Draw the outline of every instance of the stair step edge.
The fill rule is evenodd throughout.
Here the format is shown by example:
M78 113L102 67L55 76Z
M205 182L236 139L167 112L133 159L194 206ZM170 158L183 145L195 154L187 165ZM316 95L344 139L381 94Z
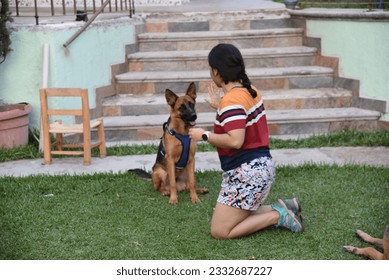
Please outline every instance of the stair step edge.
M173 81L188 79L196 80L199 79L210 79L209 74L209 70L199 70L197 71L170 71L130 72L119 74L115 76L117 82L120 83L143 81L142 82L149 80L150 81L158 81L163 80L164 82ZM266 77L285 76L317 75L329 75L333 74L334 70L328 67L314 66L298 66L296 67L287 67L265 68L247 68L246 71L249 77L268 76Z
M214 38L221 38L248 37L252 38L264 36L280 36L285 35L287 36L296 34L298 35L302 35L304 29L300 28L276 28L272 29L252 29L248 30L208 31L179 32L155 33L144 33L138 34L138 38L139 42L155 41L164 40L194 40Z
M339 108L317 109L284 110L268 110L266 111L268 123L283 122L281 123L308 122L326 121L345 120L378 120L380 113L375 111L368 110L350 107L351 108ZM129 116L109 117L104 117L104 125L105 129L124 127L143 127L147 126L152 127L157 127L163 125L163 120L167 120L170 114L161 114L159 115ZM198 113L197 126L205 125L209 125L213 124L215 116L215 112L208 112L206 113Z
M139 52L130 54L127 56L129 60L137 61L140 60L157 60L172 59L176 60L185 59L207 59L209 50L194 50L190 51L159 51ZM298 55L300 56L313 55L317 53L317 48L301 46L297 47L286 47L264 48L240 49L242 54L246 59L249 58L259 56L267 56L271 57L280 56L294 56Z
M265 101L266 100L293 99L321 98L342 97L352 97L352 93L350 90L338 88L316 88L314 89L288 89L268 90L260 91ZM156 94L120 94L107 98L103 100L103 105L141 106L158 105L167 105L164 94L154 93ZM208 93L197 92L197 103L205 103L205 101L208 97ZM179 97L185 94L183 93L178 93Z

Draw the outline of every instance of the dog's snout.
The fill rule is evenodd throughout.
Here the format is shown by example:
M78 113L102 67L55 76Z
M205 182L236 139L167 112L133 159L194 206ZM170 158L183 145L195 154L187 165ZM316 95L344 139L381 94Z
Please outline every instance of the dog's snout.
M195 122L197 118L197 115L194 104L190 103L189 104L185 104L181 105L180 110L181 114L181 118L186 122Z
M189 117L190 122L191 121L195 121L197 118L197 114L195 113L191 113Z

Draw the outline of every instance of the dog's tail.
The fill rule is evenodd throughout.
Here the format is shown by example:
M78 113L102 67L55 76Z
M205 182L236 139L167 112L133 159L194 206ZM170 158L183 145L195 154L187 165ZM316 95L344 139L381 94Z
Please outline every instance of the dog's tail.
M137 168L135 169L129 169L128 171L129 173L133 173L135 175L139 178L146 181L152 181L152 179L151 174L146 171L142 169Z

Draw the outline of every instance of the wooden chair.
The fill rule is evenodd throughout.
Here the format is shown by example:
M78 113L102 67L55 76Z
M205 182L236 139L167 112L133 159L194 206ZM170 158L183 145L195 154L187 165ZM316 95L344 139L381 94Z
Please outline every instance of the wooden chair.
M99 119L91 122L90 118L88 97L88 93L87 89L75 88L46 88L40 90L41 113L42 121L44 160L44 164L51 164L52 160L52 155L83 155L84 161L84 165L90 165L91 161L91 149L97 147L99 148L99 154L100 158L104 158L106 155L106 150L103 120ZM49 97L63 97L81 98L81 109L53 109L49 108ZM61 120L57 120L51 123L50 116L77 116L82 117L82 123L76 124L62 124ZM63 141L63 134L82 134L82 143L78 144L65 144ZM91 129L95 129L96 127L98 134L98 142L93 144L91 142ZM55 134L55 142L52 143L51 138L51 134Z

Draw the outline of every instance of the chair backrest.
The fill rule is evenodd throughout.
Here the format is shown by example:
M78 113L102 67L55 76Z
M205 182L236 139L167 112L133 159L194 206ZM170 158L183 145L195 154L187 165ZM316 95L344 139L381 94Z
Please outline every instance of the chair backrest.
M77 88L45 88L40 90L43 143L44 149L44 164L51 164L52 160L51 155L84 155L84 165L89 165L91 162L91 149L98 147L101 159L106 156L105 140L104 131L103 120L94 120L91 125L88 98L88 93L87 89ZM82 124L62 124L61 120L55 121L51 123L49 117L53 115L58 116L73 116L82 118ZM83 138L81 143L65 143L63 140L63 134L82 134ZM91 128L97 129L98 139L98 143L92 143L91 138ZM59 98L59 102L52 106L49 106L49 97ZM63 104L67 97L75 100L66 100L71 104ZM55 140L52 144L51 134L55 134ZM80 105L78 102L81 98L81 109L78 109ZM62 105L66 105L65 108L57 108ZM69 109L69 105L76 108L77 109Z
M82 122L85 124L89 123L90 119L89 107L88 94L88 90L81 88L45 88L40 90L40 94L42 117L42 122L49 122L49 116L54 115L61 116L77 116L82 117ZM49 97L59 97L63 98L70 97L81 97L81 109L70 109L58 108L54 109L49 107Z

